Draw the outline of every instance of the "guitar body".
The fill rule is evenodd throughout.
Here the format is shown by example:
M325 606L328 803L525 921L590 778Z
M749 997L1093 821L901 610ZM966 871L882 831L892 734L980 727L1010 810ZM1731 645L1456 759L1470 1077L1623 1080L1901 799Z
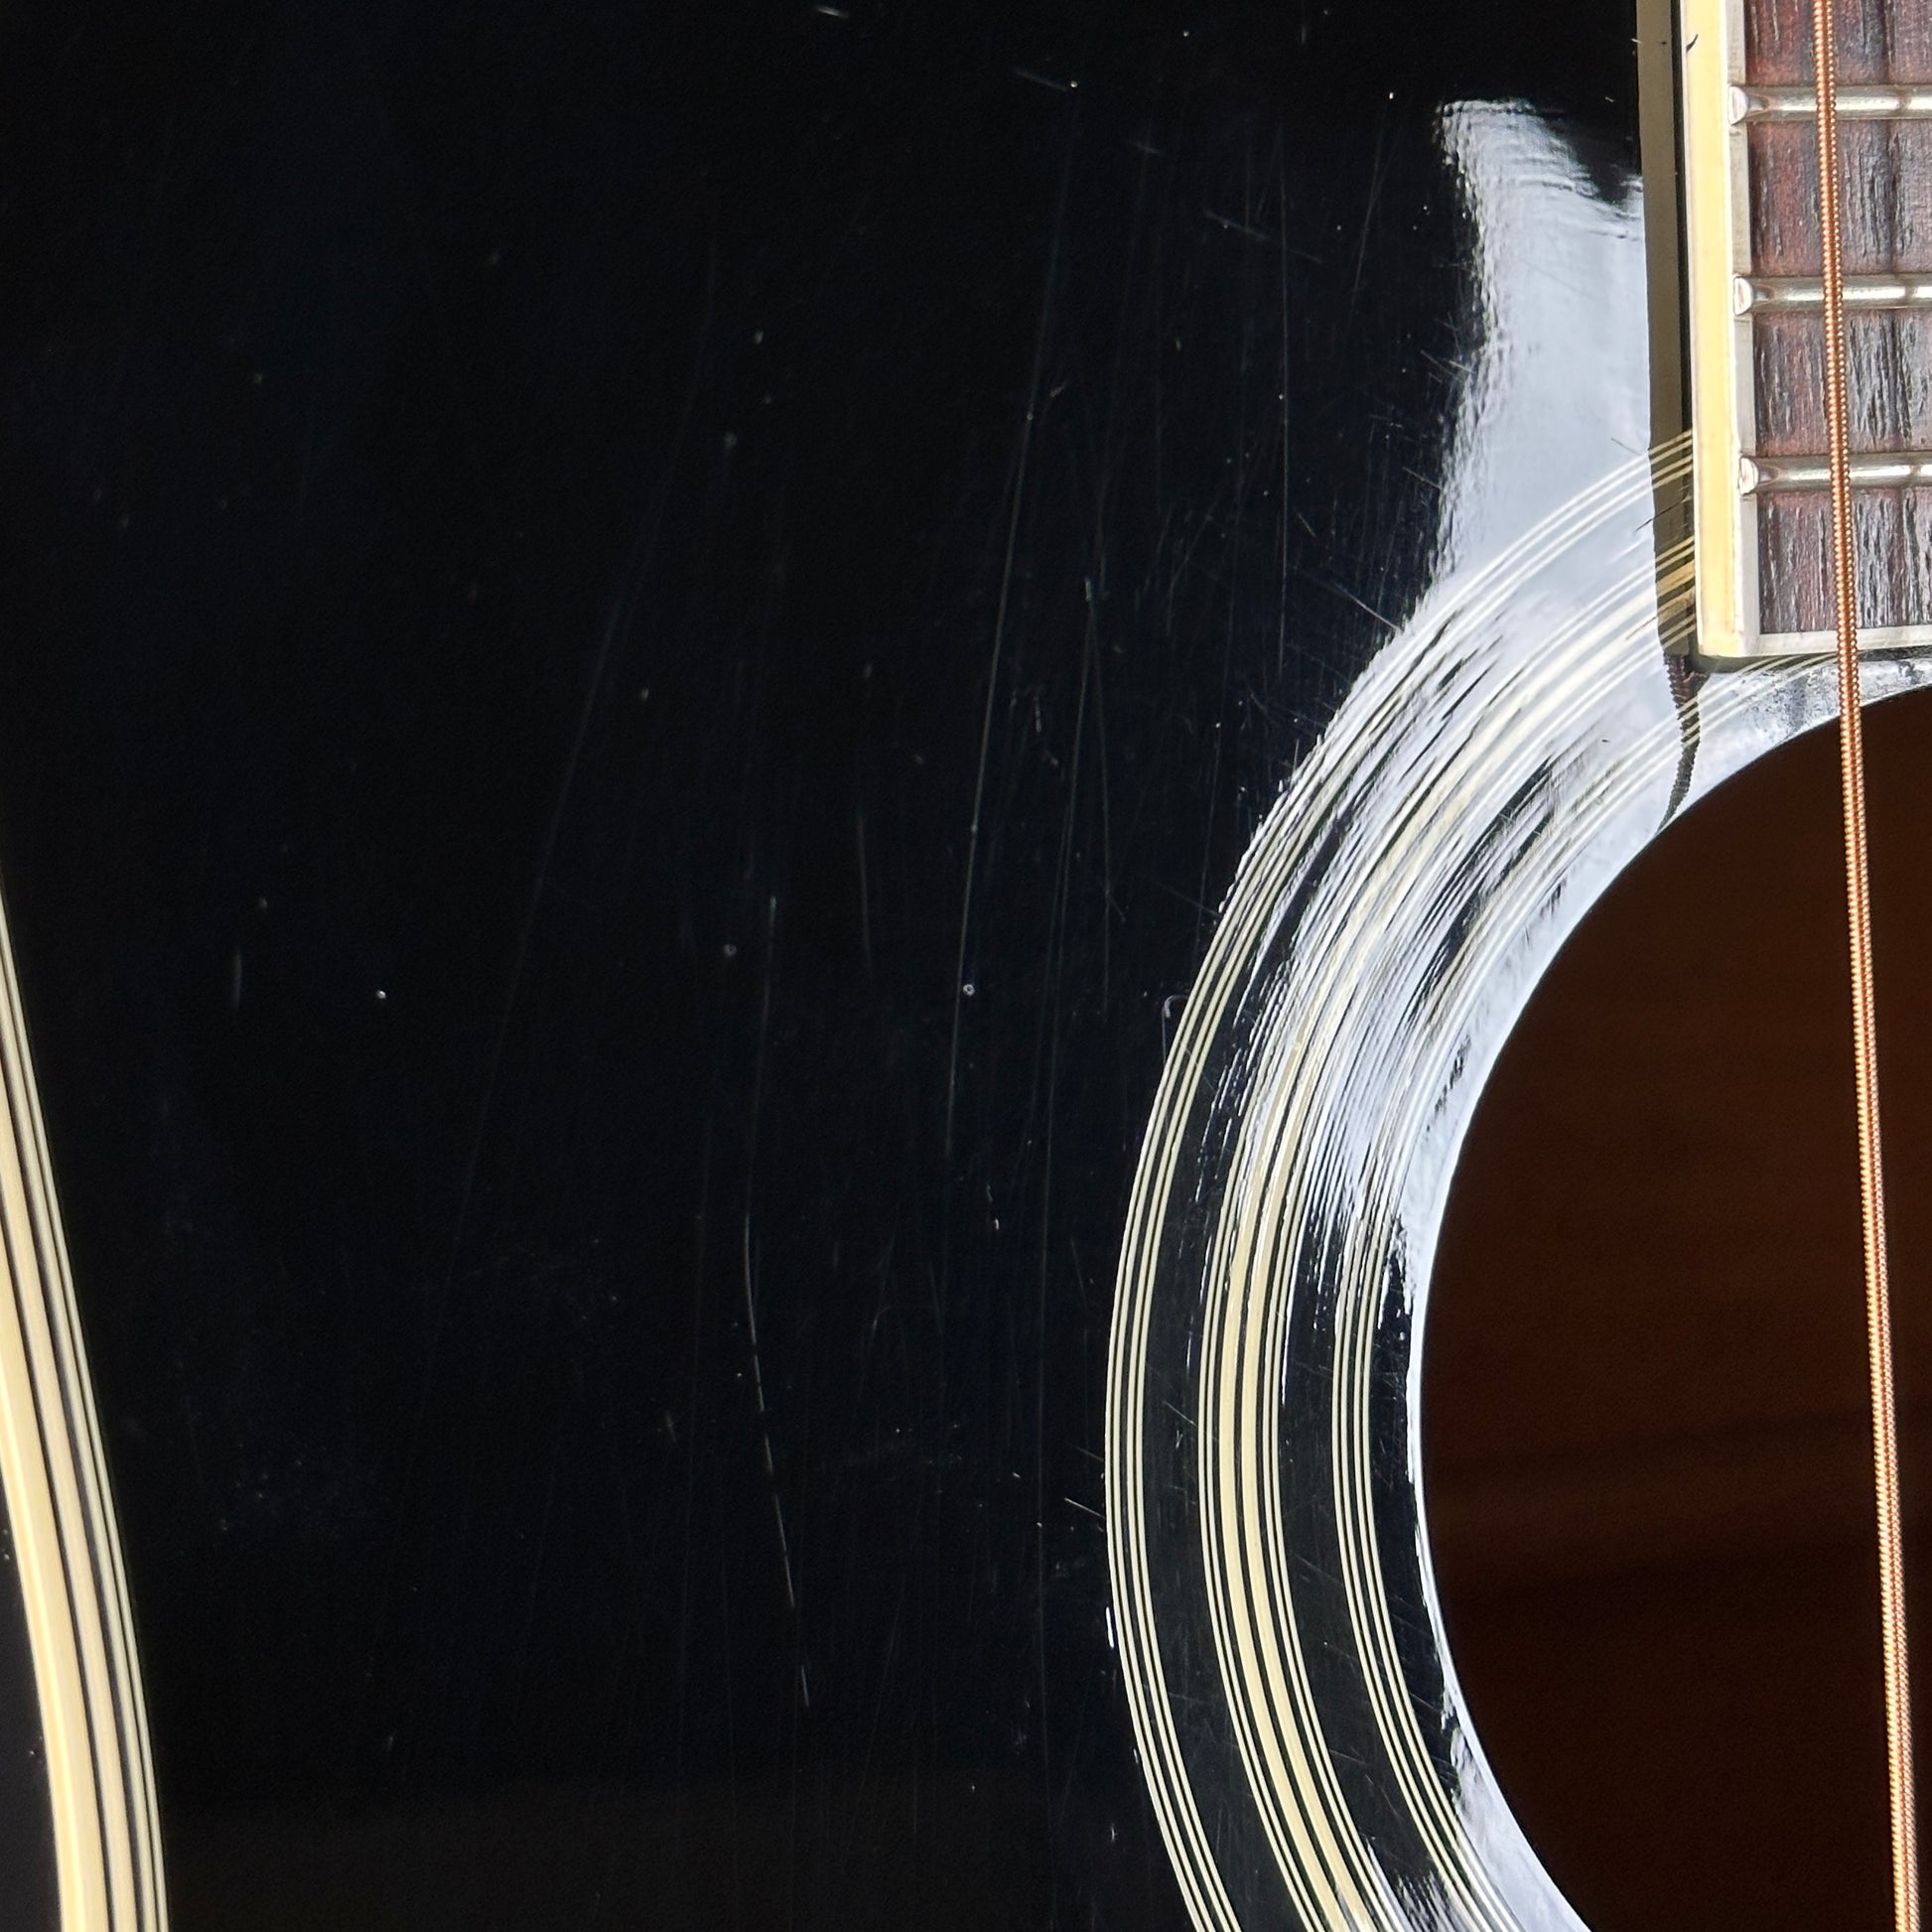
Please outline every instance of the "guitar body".
M1577 1922L1513 1823L1461 1705L1431 1578L1418 1449L1419 1341L1449 1173L1476 1093L1544 966L1613 876L1693 800L1836 708L1831 669L1803 656L1701 683L1677 656L1693 621L1684 437L1666 438L1633 16L1627 4L1158 7L435 8L227 8L14 22L1 123L12 274L0 835L24 1026L6 1060L20 1187L5 1202L19 1332L0 1332L16 1588L0 1608L0 1886L49 1932L683 1926L1560 1927ZM1871 665L1871 697L1924 680L1903 653Z

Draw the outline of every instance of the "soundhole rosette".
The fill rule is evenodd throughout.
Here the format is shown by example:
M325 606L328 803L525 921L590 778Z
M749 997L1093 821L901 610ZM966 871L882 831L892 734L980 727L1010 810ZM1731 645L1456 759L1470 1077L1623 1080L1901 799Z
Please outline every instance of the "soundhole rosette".
M1695 697L1669 673L1662 637L1681 622L1685 570L1659 566L1651 520L1655 489L1677 474L1676 458L1629 465L1569 504L1483 571L1449 581L1377 657L1263 822L1238 873L1171 1049L1142 1150L1123 1244L1109 1361L1107 1505L1114 1625L1143 1771L1187 1908L1201 1932L1247 1927L1571 1929L1581 1924L1516 1825L1476 1738L1455 1680L1431 1570L1420 1449L1421 1341L1434 1255L1455 1158L1483 1081L1539 978L1589 905L1674 814L1763 753L1836 715L1832 665L1791 660L1709 681ZM1867 667L1869 699L1927 682L1923 660L1879 657Z

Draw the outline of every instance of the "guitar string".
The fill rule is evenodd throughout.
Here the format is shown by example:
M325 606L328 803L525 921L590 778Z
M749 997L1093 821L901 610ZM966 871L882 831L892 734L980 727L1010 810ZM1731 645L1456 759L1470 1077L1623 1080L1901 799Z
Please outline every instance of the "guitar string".
M1825 373L1841 724L1841 770L1846 851L1862 1213L1874 1463L1894 1915L1897 1932L1917 1932L1920 1924L1889 1291L1878 1103L1854 524L1849 462L1849 417L1837 115L1837 65L1832 0L1813 0L1814 66L1824 290Z

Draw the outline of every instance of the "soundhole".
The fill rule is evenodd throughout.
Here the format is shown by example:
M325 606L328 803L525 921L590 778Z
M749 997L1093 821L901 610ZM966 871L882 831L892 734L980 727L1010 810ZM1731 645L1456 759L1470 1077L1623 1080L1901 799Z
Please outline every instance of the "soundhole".
M1811 735L1728 783L1659 840L1585 922L1547 977L1487 1087L1458 1167L1429 1307L1423 1408L1427 1510L1452 1658L1485 1752L1544 1864L1595 1932L1885 1926L1888 1922L1886 1800L1835 732ZM1920 695L1868 713L1874 920L1912 1619L1921 1683L1932 1684L1932 1572L1918 1551L1932 1508L1932 697Z

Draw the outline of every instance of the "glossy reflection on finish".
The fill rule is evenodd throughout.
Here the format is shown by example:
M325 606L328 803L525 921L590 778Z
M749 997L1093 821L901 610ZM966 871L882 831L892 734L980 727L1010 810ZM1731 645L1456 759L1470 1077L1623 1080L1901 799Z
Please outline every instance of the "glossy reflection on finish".
M1138 1149L1172 1038L1243 850L1352 691L1355 706L1295 795L1353 785L1357 857L1420 795L1431 822L1467 823L1434 774L1492 694L1577 685L1578 624L1623 571L1635 474L1573 511L1532 559L1502 552L1643 452L1633 375L1634 73L1625 0L1174 7L1113 0L593 10L408 0L361 12L265 5L19 20L0 76L13 281L0 848L140 1638L174 1909L201 1930L1006 1927L1171 1932L1185 1922L1136 1749L1109 1587L1101 1454L1111 1288ZM1196 1588L1161 1634L1207 1832L1250 1833L1225 1884L1279 1925L1271 1750L1215 1716L1230 1677L1281 1668ZM1322 1883L1383 1897L1330 1831ZM1640 724L1669 721L1646 653L1629 672ZM1462 708L1427 730L1418 669ZM1362 753L1375 706L1393 721L1380 773ZM1212 1519L1224 1544L1256 1519L1230 1494Z
M1522 1836L1485 1761L1447 1654L1421 1514L1418 1342L1449 1177L1471 1105L1538 977L1589 904L1684 802L1834 711L1831 667L1807 662L1707 686L1694 721L1673 703L1662 638L1681 619L1681 559L1660 589L1651 525L1653 464L1639 453L1648 392L1639 362L1589 350L1641 332L1640 316L1597 320L1606 301L1640 307L1642 237L1627 186L1603 198L1525 111L1466 109L1444 123L1482 230L1484 336L1457 445L1442 580L1359 682L1254 841L1175 1038L1145 1145L1123 1256L1111 1361L1108 1507L1116 1606L1137 1728L1161 1820L1197 1925L1565 1927L1576 1917ZM1910 688L1925 671L1898 660L1872 666L1870 695ZM1456 515L1483 523L1482 561L1456 568Z

